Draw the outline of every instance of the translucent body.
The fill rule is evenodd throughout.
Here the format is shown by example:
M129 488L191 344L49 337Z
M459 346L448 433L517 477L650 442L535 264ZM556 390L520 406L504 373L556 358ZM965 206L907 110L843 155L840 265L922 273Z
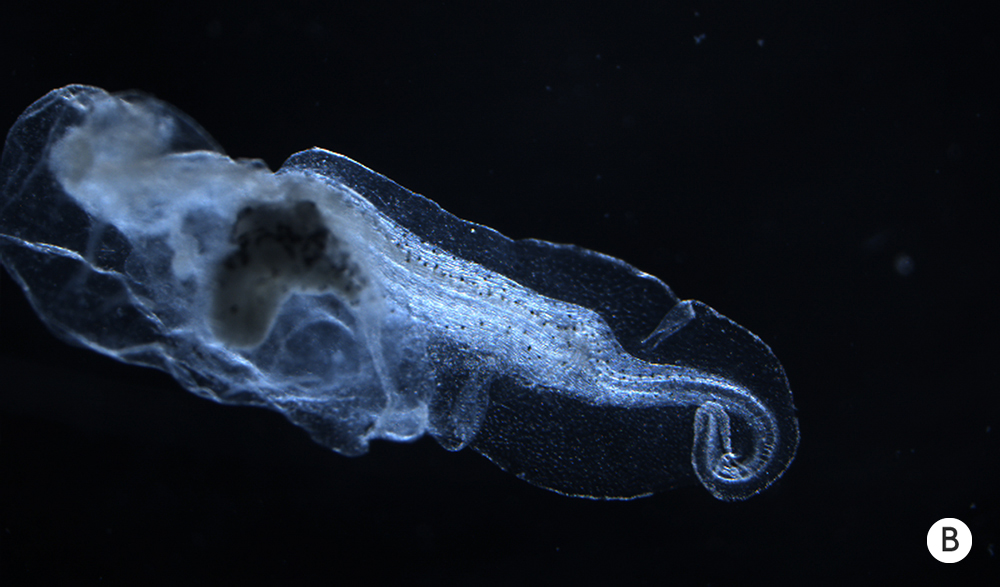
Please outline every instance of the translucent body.
M71 86L52 92L28 108L11 131L4 149L0 233L1 258L50 328L63 338L125 361L165 369L192 392L221 402L261 405L280 411L327 447L347 455L363 454L372 439L410 440L429 433L449 450L471 447L530 483L566 494L598 498L631 498L697 480L721 500L745 499L770 485L790 464L799 440L792 399L782 368L766 345L746 330L697 301L679 301L666 285L618 260L576 247L530 240L513 241L488 228L457 219L434 204L345 157L319 149L297 153L273 174L257 161L231 161L196 123L166 104L140 94L111 95L93 87Z

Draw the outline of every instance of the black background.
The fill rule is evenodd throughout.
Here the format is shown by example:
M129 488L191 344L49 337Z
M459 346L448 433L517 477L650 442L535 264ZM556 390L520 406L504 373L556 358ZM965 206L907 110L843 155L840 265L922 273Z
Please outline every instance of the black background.
M39 583L273 583L404 582L408 584L720 584L801 581L811 577L877 580L917 578L992 583L998 574L998 402L997 366L998 56L996 25L983 2L610 3L275 3L202 1L121 5L18 3L0 21L0 127L9 128L23 109L50 89L71 83L148 91L193 116L235 157L261 157L275 169L292 153L316 145L346 154L458 215L515 237L570 242L616 256L666 281L680 297L701 300L758 334L783 362L794 390L803 435L797 459L776 486L744 503L721 503L696 485L632 502L597 502L563 497L526 485L470 451L449 454L428 439L407 445L376 442L367 456L351 460L319 447L276 413L215 405L182 391L169 377L66 346L47 333L6 273L0 294L0 578L4 585ZM960 517L974 533L973 552L959 565L938 564L924 547L927 529L942 517Z

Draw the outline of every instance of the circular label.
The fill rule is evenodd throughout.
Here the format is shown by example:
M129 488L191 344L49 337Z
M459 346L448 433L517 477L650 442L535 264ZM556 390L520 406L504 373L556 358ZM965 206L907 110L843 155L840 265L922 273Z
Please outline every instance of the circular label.
M940 562L947 563L955 563L964 559L970 551L972 546L972 537L971 532L965 523L955 518L943 518L933 524L927 534L927 547L931 555Z

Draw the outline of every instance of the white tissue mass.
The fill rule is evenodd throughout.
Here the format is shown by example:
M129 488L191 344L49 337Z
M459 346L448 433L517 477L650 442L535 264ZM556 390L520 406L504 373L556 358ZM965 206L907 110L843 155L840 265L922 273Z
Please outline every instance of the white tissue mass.
M260 405L280 412L322 444L344 455L363 455L372 439L409 441L428 433L449 451L470 447L529 483L568 495L605 499L633 498L697 481L720 500L743 500L761 491L782 475L794 457L799 437L792 396L782 367L762 340L700 302L678 300L666 284L616 259L577 247L532 240L513 241L491 229L465 221L348 158L318 148L296 153L274 174L260 161L230 159L199 125L172 106L138 92L114 94L76 84L51 92L24 111L10 132L3 151L0 211L0 259L46 324L58 337L123 361L166 370L191 392L222 403Z

